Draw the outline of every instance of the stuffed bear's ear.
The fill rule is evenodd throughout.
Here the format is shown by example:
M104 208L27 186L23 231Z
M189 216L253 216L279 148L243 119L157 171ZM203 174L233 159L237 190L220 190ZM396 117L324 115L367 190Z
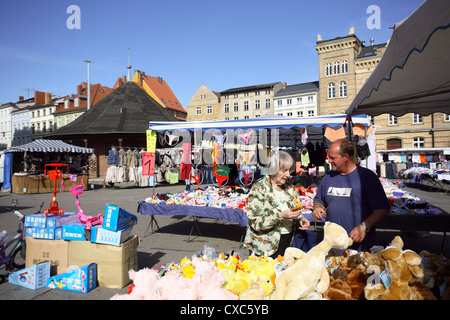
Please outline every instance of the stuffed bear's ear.
M326 221L325 223L325 227L326 226L330 225L331 222L330 221Z
M349 238L349 242L348 247L352 246L353 245L353 241L349 236L348 240Z

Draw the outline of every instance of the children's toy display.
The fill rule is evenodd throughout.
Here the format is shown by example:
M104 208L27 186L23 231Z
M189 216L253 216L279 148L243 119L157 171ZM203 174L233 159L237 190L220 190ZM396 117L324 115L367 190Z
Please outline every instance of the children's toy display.
M82 209L80 203L78 196L82 194L83 192L84 185L83 181L83 177L82 175L81 181L81 185L76 185L77 177L77 175L70 175L69 179L73 184L73 188L69 188L69 189L74 197L76 197L76 201L75 202L77 206L78 210L78 214L77 215L80 222L86 225L87 230L90 230L92 226L99 225L103 224L103 216L101 213L96 216L93 217L85 214Z
M103 226L104 229L113 231L117 231L128 228L136 224L138 220L136 216L115 205L107 204L105 208L105 212Z
M38 289L46 286L47 281L50 277L50 262L46 261L48 262L43 262L29 267L9 274L9 283L25 287L31 289Z
M56 289L68 291L72 291L85 293L90 291L96 287L97 277L97 263L92 263L87 265L74 269L65 273L54 276L49 278L46 282L47 287L51 289Z
M346 300L385 299L400 299L423 300L450 299L450 291L445 284L450 278L450 264L447 258L423 251L421 255L409 250L404 250L401 238L395 237L389 247L374 247L371 252L359 252L348 249L338 255L332 248L344 250L351 242L345 230L333 223L327 223L323 241L306 253L296 248L288 248L284 257L272 258L251 256L243 261L238 254L216 254L214 249L205 246L205 250L197 253L191 259L185 258L178 263L163 264L154 269L145 268L138 271L130 271L129 275L133 282L130 286L127 294L112 296L113 300L148 299L230 299L252 300L275 299Z
M44 177L47 177L47 173L50 180L55 180L54 185L53 198L51 202L50 201L50 205L45 211L45 216L47 217L50 215L58 215L62 216L64 211L63 208L59 208L58 203L56 200L56 192L57 180L62 179L62 171L58 170L58 168L61 168L65 166L67 169L67 173L69 173L69 166L66 164L56 163L52 163L50 164L46 164L44 170ZM56 169L47 171L48 167L52 168L52 167Z
M156 204L163 203L170 204L197 206L206 206L219 208L238 209L247 210L248 200L248 190L243 188L236 187L218 188L213 186L209 186L204 189L200 189L177 193L171 194L161 194L153 195L145 199L146 202Z
M62 227L65 225L74 223L78 221L77 214L74 212L66 212L61 216L46 217L46 213L42 213L25 216L25 220L24 224L26 232L26 236L38 239L42 239L53 240L62 239Z

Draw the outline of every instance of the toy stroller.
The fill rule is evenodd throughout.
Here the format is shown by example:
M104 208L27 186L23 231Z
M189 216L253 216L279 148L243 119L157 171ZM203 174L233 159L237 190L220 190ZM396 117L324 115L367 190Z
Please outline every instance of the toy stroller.
M72 195L76 197L76 199L75 203L77 204L78 210L78 219L81 223L85 224L87 229L90 230L92 226L103 224L103 216L102 214L98 214L98 215L94 217L86 215L83 211L80 205L80 202L78 196L82 194L83 192L84 185L83 181L83 177L82 175L81 185L76 185L77 177L78 176L73 174L69 176L69 178L72 182L74 187L68 189L71 191Z
M52 163L50 164L46 164L44 168L44 177L46 177L48 172L48 176L50 180L55 180L54 187L53 195L53 199L50 203L50 207L46 208L45 211L45 216L47 217L50 215L57 215L62 216L63 214L63 208L59 208L58 203L56 200L56 191L57 181L58 179L62 179L62 171L58 170L59 167L67 166L67 173L69 173L69 168L67 164L56 163ZM52 167L56 168L55 170L51 170L47 171L47 167Z

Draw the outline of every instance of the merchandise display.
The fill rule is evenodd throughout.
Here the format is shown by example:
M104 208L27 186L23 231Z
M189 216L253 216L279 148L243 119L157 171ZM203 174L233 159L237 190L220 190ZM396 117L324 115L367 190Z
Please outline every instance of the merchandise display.
M133 281L127 293L114 295L111 300L165 300L178 299L201 300L205 299L246 300L287 299L318 300L427 300L450 299L450 290L447 285L450 278L450 262L446 257L423 251L419 254L410 250L405 250L401 237L396 236L388 247L373 247L370 252L359 252L348 249L338 255L331 247L346 248L350 242L348 236L339 226L329 223L326 232L325 240L306 253L296 248L288 248L284 257L273 258L251 256L244 260L237 254L217 254L213 248L207 247L190 258L184 258L178 263L163 264L153 269L145 268L138 271L130 270L130 277Z

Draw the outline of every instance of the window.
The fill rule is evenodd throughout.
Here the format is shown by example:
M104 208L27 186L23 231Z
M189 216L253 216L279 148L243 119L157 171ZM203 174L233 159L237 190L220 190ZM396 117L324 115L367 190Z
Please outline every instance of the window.
M292 104L292 100L293 99L289 98L287 100L287 105L291 105Z
M246 120L249 119L249 118L248 114L247 116L244 116L245 121Z
M341 70L343 74L348 73L348 62L347 60L343 60L341 64Z
M345 83L344 81L339 84L339 91L340 97L347 97L347 86L346 81Z
M291 112L287 112L287 116L292 117L293 113Z
M326 64L326 74L327 76L332 75L332 65L330 62Z
M397 138L393 138L391 139L386 140L387 148L385 149L390 150L402 148L402 140Z
M64 106L66 110L69 106L69 100L65 100L64 105Z
M277 103L278 106L282 106L282 100L278 100Z
M249 105L248 101L244 101L244 111L248 111L249 109Z
M423 119L422 115L415 113L413 113L413 124L423 124Z
M413 139L413 147L416 148L423 148L425 147L424 138L422 137L417 137Z
M77 107L79 106L79 98L78 97L74 99L74 106Z
M314 110L308 110L308 117L314 117L315 113Z
M212 106L207 106L207 114L212 114L213 113L212 110Z
M224 106L224 113L229 113L230 111L229 105L227 102Z
M239 106L238 102L234 102L234 112L238 112L239 110Z
M329 85L328 83L328 99L334 99L335 97L335 85L334 83L330 83Z
M388 123L388 125L396 125L398 124L397 119L397 117L393 115L389 114Z
M202 114L201 107L196 107L196 113L197 115L201 115Z
M308 101L309 103L314 102L314 97L312 96L308 96Z
M266 99L266 103L265 106L266 104L266 109L270 109L271 107L271 99Z
M260 100L258 99L256 100L255 101L255 109L258 110L260 109Z
M444 122L450 122L450 114L444 114Z
M298 97L297 99L297 103L302 103L302 97Z
M339 74L340 72L340 65L338 61L337 61L335 62L334 63L334 74Z
M303 111L297 111L297 117L303 117Z

